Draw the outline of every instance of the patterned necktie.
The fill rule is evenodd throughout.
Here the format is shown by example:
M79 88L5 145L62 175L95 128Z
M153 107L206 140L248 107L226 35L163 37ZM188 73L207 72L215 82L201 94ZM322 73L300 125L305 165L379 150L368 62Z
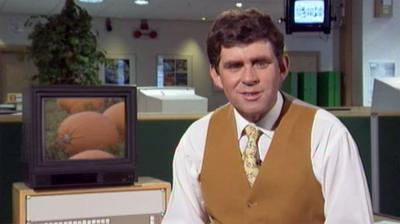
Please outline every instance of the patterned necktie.
M244 167L246 175L251 187L252 187L255 180L259 171L259 168L257 164L257 152L258 148L257 143L258 137L260 136L260 132L255 125L251 123L252 124L248 124L245 128L245 133L248 139L247 142L246 147L242 155L242 158L244 163Z

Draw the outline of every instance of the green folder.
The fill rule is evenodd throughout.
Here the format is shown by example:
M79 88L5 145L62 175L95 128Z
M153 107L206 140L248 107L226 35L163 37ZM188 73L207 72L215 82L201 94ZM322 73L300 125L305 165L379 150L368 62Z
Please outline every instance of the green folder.
M298 98L304 101L314 105L317 105L317 73L315 72L299 72L298 75Z
M282 84L281 89L283 91L294 97L297 97L298 95L298 77L296 72L289 72L286 78Z
M318 104L319 106L328 107L336 107L341 106L341 79L340 74L339 72L331 71L321 71L323 72L318 72Z

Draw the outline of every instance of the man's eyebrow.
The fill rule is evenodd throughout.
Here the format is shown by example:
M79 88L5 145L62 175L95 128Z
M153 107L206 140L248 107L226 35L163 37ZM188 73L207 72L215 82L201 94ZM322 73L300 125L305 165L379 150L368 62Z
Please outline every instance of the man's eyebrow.
M264 62L269 63L273 61L273 59L271 57L267 56L257 56L255 57L250 59L251 64L254 64L260 62ZM242 60L237 59L239 60L231 59L233 60L228 60L223 62L221 65L226 68L226 67L235 66L239 66L244 64L246 63Z
M230 61L226 61L222 64L224 67L236 65L240 65L244 64L244 62L240 60L228 60Z
M252 63L259 62L271 62L272 60L273 59L267 56L260 56L258 57L253 58L250 60Z

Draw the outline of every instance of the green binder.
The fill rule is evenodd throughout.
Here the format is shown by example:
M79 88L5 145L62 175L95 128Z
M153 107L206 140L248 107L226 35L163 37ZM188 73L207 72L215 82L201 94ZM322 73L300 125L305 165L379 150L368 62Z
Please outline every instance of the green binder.
M304 101L314 105L317 105L317 73L315 72L299 72L298 75L298 98Z
M286 78L282 84L281 89L283 91L294 97L297 97L298 95L298 77L296 72L289 72Z
M341 106L341 79L340 74L339 72L329 71L318 72L318 104L319 106L328 107L336 107Z

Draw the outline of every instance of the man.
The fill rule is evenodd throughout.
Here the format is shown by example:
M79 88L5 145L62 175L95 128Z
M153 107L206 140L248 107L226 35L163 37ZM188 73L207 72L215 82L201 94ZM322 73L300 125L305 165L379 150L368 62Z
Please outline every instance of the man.
M215 85L223 89L229 103L193 123L183 136L176 150L173 165L173 189L166 214L163 221L164 224L182 224L211 223L236 224L252 223L291 224L365 224L372 223L372 213L368 189L358 151L354 141L347 130L336 117L322 109L310 106L278 91L288 72L288 59L283 52L283 36L275 26L269 16L254 10L241 11L228 11L221 14L214 23L207 39L207 50L210 63L210 75Z

